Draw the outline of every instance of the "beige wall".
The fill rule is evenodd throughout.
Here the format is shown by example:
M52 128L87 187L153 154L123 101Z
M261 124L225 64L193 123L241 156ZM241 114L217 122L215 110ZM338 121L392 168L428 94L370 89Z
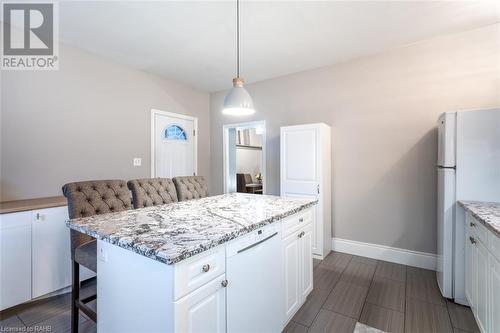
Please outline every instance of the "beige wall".
M67 182L89 179L150 177L150 112L152 108L195 116L199 118L198 169L200 174L210 176L209 95L171 81L166 80L138 71L130 69L72 47L62 46L60 50L60 71L49 71L1 72L1 200L13 200L61 194L61 186ZM142 157L142 167L133 167L132 162L133 157Z
M332 126L333 177L333 233L336 237L432 253L436 252L436 120L440 113L459 109L482 108L500 105L500 41L499 24L467 32L441 37L336 65L257 83L247 86L257 109L256 115L246 118L232 118L220 114L224 92L211 94L211 144L212 182L214 191L222 192L222 124L263 119L267 121L267 183L270 194L279 194L279 126L305 123L324 122Z

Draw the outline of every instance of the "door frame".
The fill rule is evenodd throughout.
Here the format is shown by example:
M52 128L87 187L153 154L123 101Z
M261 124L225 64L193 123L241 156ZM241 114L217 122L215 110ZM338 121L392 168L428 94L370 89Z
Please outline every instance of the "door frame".
M258 120L260 121L255 121L239 123L227 124L223 125L223 193L228 193L228 187L229 183L228 181L229 159L229 151L228 147L229 137L229 129L238 127L243 128L255 128L259 126L263 128L262 139L262 168L261 172L263 179L262 185L263 195L267 193L266 185L267 181L266 168L267 170L266 157L266 138L267 134L266 121L264 120Z
M194 132L193 136L194 154L193 162L194 172L197 176L198 172L197 156L198 148L197 150L198 128L198 118L192 116L155 109L151 109L151 120L150 135L151 143L150 147L151 151L151 161L150 159L151 167L151 178L155 178L155 162L156 158L155 153L155 119L156 115L160 115L187 120L192 120Z

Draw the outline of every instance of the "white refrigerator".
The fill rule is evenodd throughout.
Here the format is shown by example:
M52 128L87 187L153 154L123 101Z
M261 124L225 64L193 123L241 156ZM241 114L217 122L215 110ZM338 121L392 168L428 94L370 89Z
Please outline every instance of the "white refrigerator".
M495 201L500 203L500 108L491 109L443 113L438 120L437 205L437 278L439 287L443 296L454 300L458 303L467 304L465 297L465 237L464 214L463 209L456 203L459 200Z

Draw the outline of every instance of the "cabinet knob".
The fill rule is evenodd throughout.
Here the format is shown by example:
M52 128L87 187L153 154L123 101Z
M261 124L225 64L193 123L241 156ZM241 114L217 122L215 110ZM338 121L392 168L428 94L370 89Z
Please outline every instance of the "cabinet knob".
M228 281L226 280L225 280L221 281L222 288L223 287L227 287L228 283Z
M209 264L205 264L204 266L203 264L202 271L204 272L208 272L210 270L210 266Z
M476 223L471 222L470 221L470 226L473 227L477 226L474 224Z
M476 240L471 236L469 238L471 243L474 244L476 244Z
M303 230L302 232L298 234L298 238L300 238L304 236L305 234L305 233Z
M304 219L303 218L299 218L299 223L302 223Z

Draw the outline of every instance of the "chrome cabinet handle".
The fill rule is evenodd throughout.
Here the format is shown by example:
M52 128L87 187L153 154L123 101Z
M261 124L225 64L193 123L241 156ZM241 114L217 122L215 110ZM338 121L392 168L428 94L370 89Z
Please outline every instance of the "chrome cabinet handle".
M475 239L471 236L469 238L471 243L474 244L476 244L477 243Z
M305 233L303 230L302 232L298 234L298 238L302 238L305 234Z
M204 272L208 272L210 270L210 266L209 264L205 264L204 266L203 264L202 271Z
M222 288L223 287L227 287L228 283L228 281L226 280L225 280L221 281Z
M304 219L303 218L299 218L299 223L303 222Z

